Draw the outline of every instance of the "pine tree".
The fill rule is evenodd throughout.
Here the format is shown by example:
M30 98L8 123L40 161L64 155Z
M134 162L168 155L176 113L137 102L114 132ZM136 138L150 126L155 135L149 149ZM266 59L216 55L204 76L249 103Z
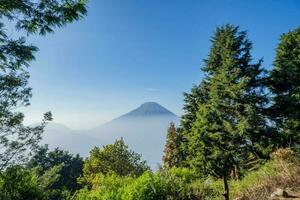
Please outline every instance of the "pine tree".
M267 125L265 117L261 111L264 107L266 102L266 98L263 94L263 79L262 75L263 71L260 66L262 61L252 64L252 59L251 54L252 44L247 38L247 34L243 31L239 31L239 28L231 25L218 27L212 40L212 47L209 54L208 59L204 60L205 64L203 70L206 75L204 82L207 92L207 97L203 103L198 108L196 119L192 126L191 131L187 136L189 151L188 159L190 160L189 164L204 174L211 175L224 180L224 198L229 200L229 190L227 180L231 171L237 167L242 168L246 161L254 156L260 158L266 156L270 140L266 134Z
M271 113L273 118L277 123L280 132L279 136L278 146L282 146L285 147L290 146L294 147L300 144L300 27L283 35L282 35L278 46L276 50L276 57L274 63L274 69L271 71L270 76L271 83L270 87L274 95L273 101L274 105L272 107Z
M163 162L163 166L165 169L173 167L178 167L181 161L180 150L179 152L180 139L180 135L179 135L174 123L172 122L169 127L168 130L166 142L164 150Z

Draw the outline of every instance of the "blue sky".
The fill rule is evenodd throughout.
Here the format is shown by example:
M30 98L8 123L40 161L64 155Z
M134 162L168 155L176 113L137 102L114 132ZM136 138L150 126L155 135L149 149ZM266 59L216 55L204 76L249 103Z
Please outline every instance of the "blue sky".
M210 46L210 38L217 26L229 23L240 26L241 30L248 30L250 40L254 43L253 55L255 59L264 58L264 67L270 69L274 55L274 50L281 34L295 28L300 25L300 1L284 0L208 0L204 1L198 0L108 0L90 0L87 17L83 20L67 26L45 37L31 36L29 41L39 47L40 51L36 55L36 61L32 62L30 84L33 88L33 97L30 106L25 109L26 123L33 123L40 120L44 112L51 110L54 116L54 122L61 123L75 129L82 129L92 127L105 122L130 110L147 101L156 101L177 114L182 114L183 97L182 93L189 90L193 84L199 83L203 75L200 69L203 60L207 56Z

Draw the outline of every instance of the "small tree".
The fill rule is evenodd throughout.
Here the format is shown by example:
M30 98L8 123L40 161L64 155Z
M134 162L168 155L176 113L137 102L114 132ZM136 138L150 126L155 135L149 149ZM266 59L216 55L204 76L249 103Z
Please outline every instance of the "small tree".
M125 176L129 175L138 176L144 172L151 169L146 165L146 161L142 160L140 155L129 149L127 145L124 143L123 139L119 139L121 140L116 140L114 144L106 145L101 148L97 147L93 148L90 152L90 156L85 160L83 170L83 175L82 182L89 182L95 175L100 173L105 175L112 172L120 176Z
M163 162L163 166L165 169L173 167L179 167L179 166L181 162L180 149L179 151L180 145L180 135L179 135L174 123L172 122L169 127L168 129L166 142L164 150Z
M35 153L27 164L27 167L31 169L37 167L39 174L43 174L47 171L56 166L61 166L59 173L58 171L59 178L53 183L49 189L56 189L61 190L66 189L72 192L80 188L79 184L77 182L77 178L82 175L83 164L83 160L78 154L74 156L68 152L57 148L50 152L47 145L41 147L35 151Z

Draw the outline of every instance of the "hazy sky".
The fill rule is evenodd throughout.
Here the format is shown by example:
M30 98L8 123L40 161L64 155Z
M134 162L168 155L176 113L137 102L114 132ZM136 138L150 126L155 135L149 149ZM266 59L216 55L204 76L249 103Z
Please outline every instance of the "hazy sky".
M44 112L51 110L54 116L54 122L61 123L76 129L89 128L110 120L136 107L146 101L156 101L177 114L181 115L183 99L182 93L189 90L193 84L198 84L202 77L200 67L210 48L209 39L217 26L229 23L240 26L242 30L248 30L250 39L254 44L253 54L255 58L265 58L264 67L270 68L274 54L274 50L281 34L295 28L300 25L300 1L282 0L214 0L187 0L90 0L88 7L88 15L84 20L72 24L45 37L33 36L29 41L38 46L40 50L36 55L36 61L32 63L30 84L33 88L32 105L25 109L27 123L32 123L40 120Z

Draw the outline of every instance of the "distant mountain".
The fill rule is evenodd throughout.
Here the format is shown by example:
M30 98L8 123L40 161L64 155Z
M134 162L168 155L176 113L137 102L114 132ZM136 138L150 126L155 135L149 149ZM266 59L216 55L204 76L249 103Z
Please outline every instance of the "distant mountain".
M146 102L129 112L116 118L105 124L89 130L79 131L74 131L63 127L55 126L59 129L48 128L45 133L45 143L48 142L62 147L69 150L73 153L79 153L83 156L87 156L90 149L94 146L100 146L114 142L117 139L123 138L125 142L132 149L138 153L142 154L143 157L152 168L155 168L161 161L163 153L163 149L165 142L167 130L170 122L178 123L179 120L177 116L166 108L155 102Z
M84 131L78 131L70 129L67 127L61 124L55 123L49 123L46 127L43 136L42 144L49 144L49 147L52 149L59 147L63 149L67 150L74 154L80 153L83 156L87 156L90 150L93 146L97 146L101 144L99 140L85 133L87 132Z
M137 108L123 115L116 119L114 120L123 119L140 117L159 117L163 116L172 117L176 117L176 115L170 111L159 104L155 102L147 102L145 103L144 103Z

